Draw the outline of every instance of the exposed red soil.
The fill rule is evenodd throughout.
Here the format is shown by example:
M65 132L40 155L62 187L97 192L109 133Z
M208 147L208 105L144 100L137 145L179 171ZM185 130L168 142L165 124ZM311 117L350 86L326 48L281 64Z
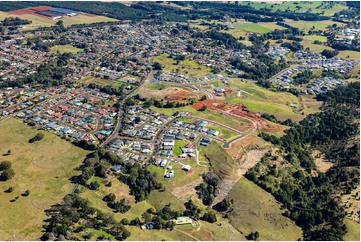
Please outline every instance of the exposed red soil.
M18 15L22 15L29 14L34 15L46 18L46 17L42 15L36 14L36 12L41 11L43 11L51 9L53 7L45 6L40 6L38 7L34 7L28 8L17 10L15 10L8 13L11 14Z

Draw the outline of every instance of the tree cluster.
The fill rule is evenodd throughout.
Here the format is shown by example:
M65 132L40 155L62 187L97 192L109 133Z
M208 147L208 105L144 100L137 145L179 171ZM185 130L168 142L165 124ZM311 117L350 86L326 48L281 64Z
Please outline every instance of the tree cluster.
M27 142L31 143L35 143L34 142L42 140L44 138L44 134L40 133L36 134L33 138L29 139L29 141Z
M6 181L14 177L15 176L15 172L11 167L11 162L7 161L2 161L0 164L0 181Z
M124 240L130 236L130 232L124 227L122 223L116 222L114 218L111 214L106 214L90 206L90 202L76 194L72 194L64 197L63 202L54 206L49 210L46 211L48 216L49 216L48 223L45 229L45 234L42 236L41 240L57 240L55 239L64 240L64 239L71 240L78 240L75 236L76 234L86 230L95 228L106 232L114 236L118 240Z
M216 192L218 184L220 179L219 178L215 173L211 172L207 172L202 175L204 182L202 183L198 186L196 188L198 196L202 199L203 204L207 205L211 205L213 203L214 199L216 196Z
M156 173L152 174L142 165L137 163L133 165L128 163L125 166L125 174L120 175L119 180L128 185L130 189L130 194L135 196L136 203L145 200L150 194L154 190L161 189L161 184L156 179Z
M277 200L289 211L284 213L304 229L305 240L340 240L345 233L345 226L343 222L345 212L338 202L337 196L341 194L348 194L359 185L359 167L360 163L359 142L354 140L359 131L358 127L360 88L359 83L352 83L344 87L339 87L328 93L319 95L318 99L324 101L323 112L313 114L308 116L298 124L286 131L286 135L280 138L278 155L273 156L269 153L265 155L257 165L249 170L246 177L274 195ZM326 158L335 164L324 173L318 171L311 155L312 149L317 149L323 152ZM288 165L286 170L279 162L272 164L276 160L281 160L283 165ZM312 171L317 172L317 176L312 175Z

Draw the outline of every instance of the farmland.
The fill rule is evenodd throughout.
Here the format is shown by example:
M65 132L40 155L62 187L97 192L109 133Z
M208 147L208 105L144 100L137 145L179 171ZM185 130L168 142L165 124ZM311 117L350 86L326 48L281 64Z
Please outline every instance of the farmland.
M0 130L2 139L0 141L0 151L3 155L7 150L11 149L11 154L0 158L1 162L5 160L10 161L15 172L15 178L5 182L0 182L0 192L2 193L0 197L0 224L2 229L0 231L0 238L7 240L38 240L42 234L42 230L43 220L47 218L44 210L50 208L50 206L62 200L64 196L72 190L73 186L69 180L73 176L79 173L73 169L82 163L87 152L70 144L70 143L52 134L32 128L14 118L10 118L0 123ZM44 138L40 141L31 144L27 141L39 132L44 134ZM26 190L30 190L30 195L26 197L20 196ZM14 191L10 193L3 192L10 187L13 187ZM20 197L15 202L9 202L15 197Z
M230 221L233 226L247 236L251 232L258 231L260 235L260 240L297 240L298 238L302 238L302 230L298 227L289 219L283 216L281 208L272 195L266 192L250 181L245 178L241 178L232 189L228 197L234 200L234 210L230 214Z
M0 20L2 20L7 17L17 17L30 20L32 21L32 23L24 27L23 30L36 29L34 28L45 27L50 27L56 25L57 20L53 20L50 18L35 14L26 13L24 14L20 12L23 10L15 10L17 11L8 12L4 12L0 11ZM89 14L82 14L75 16L71 17L65 16L62 18L63 24L65 27L76 24L88 24L102 22L111 22L118 21L118 20L111 18Z

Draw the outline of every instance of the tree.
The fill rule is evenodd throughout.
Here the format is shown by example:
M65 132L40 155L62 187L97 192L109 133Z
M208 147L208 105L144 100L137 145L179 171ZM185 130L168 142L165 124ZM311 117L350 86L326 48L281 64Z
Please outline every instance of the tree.
M201 219L211 223L217 222L216 214L212 211L209 212L204 214L202 218Z
M204 105L197 111L206 111L207 110L207 106L205 105Z
M11 163L8 161L4 161L0 163L0 171L3 171L11 168Z
M124 218L119 222L124 225L129 225L129 222L127 218Z
M27 196L31 193L29 192L31 191L27 190L21 195L23 196Z
M99 185L98 181L94 181L90 183L89 188L92 190L97 190L99 188L100 184Z
M15 175L15 174L14 170L10 168L11 169L8 169L2 172L2 174L0 176L0 180L5 181L6 181L14 177Z
M156 70L162 70L162 65L158 62L154 62L153 65L153 69Z
M56 25L61 26L63 26L63 20L60 20L56 22Z

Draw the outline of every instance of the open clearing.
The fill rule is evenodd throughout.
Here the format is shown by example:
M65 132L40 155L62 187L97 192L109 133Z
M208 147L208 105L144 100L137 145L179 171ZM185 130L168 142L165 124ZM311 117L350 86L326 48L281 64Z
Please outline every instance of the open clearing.
M51 48L50 53L56 53L58 51L61 53L69 52L73 54L76 54L83 51L83 49L78 48L71 45L63 45L59 46L55 46Z
M300 101L296 96L290 93L286 92L274 92L258 86L254 84L247 82L242 82L238 79L231 79L230 84L225 87L234 89L234 94L227 97L228 103L232 104L237 103L241 103L246 106L249 111L263 113L267 113L273 115L280 120L285 120L289 118L294 121L298 121L306 117L302 113L306 114L313 113L319 111L319 106L317 104L322 102L315 102L315 100L309 97L307 97L304 99L311 103L310 105L305 105L304 100ZM303 105L303 109L299 111L294 109L290 104L295 104L299 110Z
M335 57L346 59L360 60L360 52L354 51L347 50L343 51L339 51L339 54Z
M260 235L259 240L287 240L294 241L302 237L302 230L294 224L294 222L283 216L279 205L272 195L268 193L250 181L245 178L241 178L232 189L229 194L229 198L234 200L233 210L229 215L231 223L235 228L247 235L252 232L258 231Z
M170 72L172 72L182 74L193 77L194 78L198 78L203 77L207 75L212 75L211 72L211 68L201 65L193 61L189 60L180 61L178 65L176 64L176 60L172 59L173 58L168 58L169 54L163 54L154 58L154 62L159 62L163 68L163 71Z
M51 205L61 201L66 194L70 193L74 185L68 180L73 176L80 173L73 169L81 164L87 152L52 134L44 131L39 131L24 124L19 120L10 118L0 123L1 140L0 141L0 154L4 154L10 149L12 155L0 157L1 162L5 160L10 161L15 172L15 178L5 182L0 182L0 238L3 240L38 240L42 234L42 230L43 220L47 218L44 210L49 209ZM37 142L31 144L27 141L38 133L44 133L44 138ZM27 198L20 195L26 190L30 190L30 194ZM10 186L15 190L11 193L4 193ZM14 202L9 202L17 196L20 198Z

